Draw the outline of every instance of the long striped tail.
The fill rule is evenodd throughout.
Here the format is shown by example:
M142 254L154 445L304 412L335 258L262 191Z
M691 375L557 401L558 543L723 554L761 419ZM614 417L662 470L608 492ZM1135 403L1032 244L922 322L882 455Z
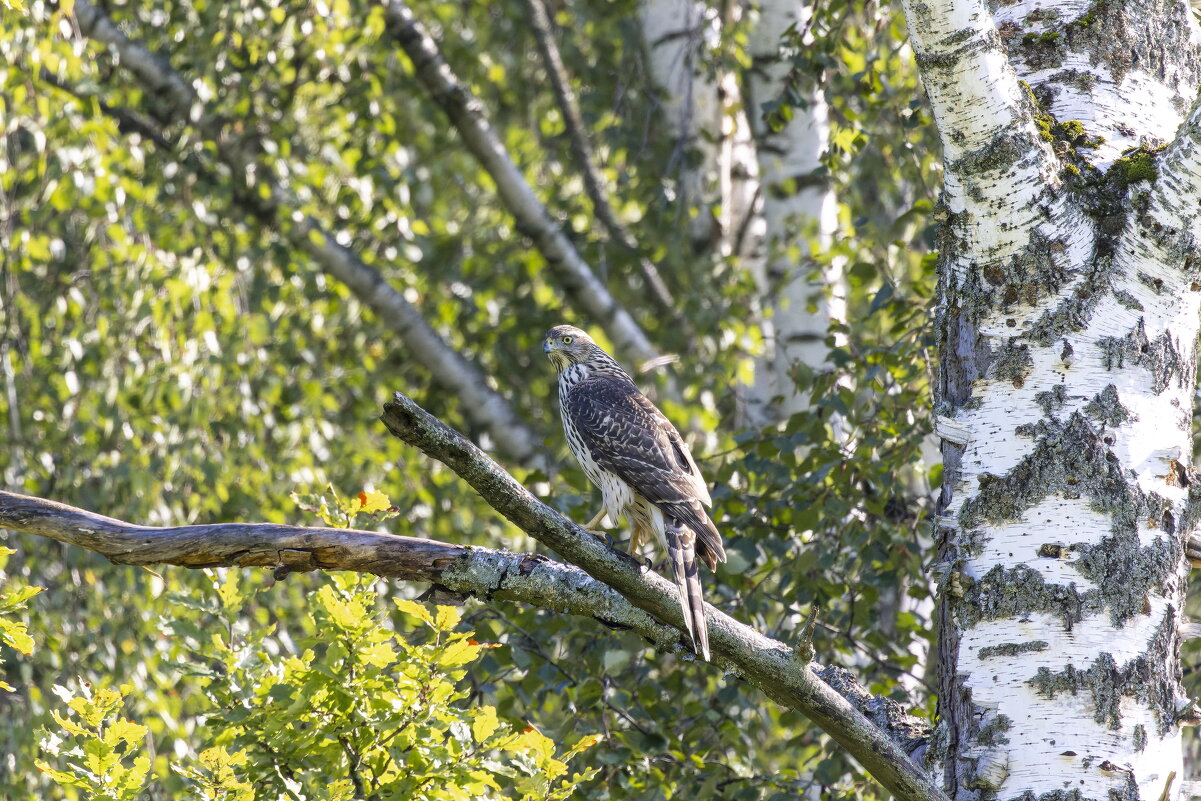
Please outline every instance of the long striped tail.
M685 524L671 515L664 515L664 532L668 559L671 564L675 581L680 592L682 609L685 625L690 634L694 651L705 661L710 661L707 625L696 551L696 534Z

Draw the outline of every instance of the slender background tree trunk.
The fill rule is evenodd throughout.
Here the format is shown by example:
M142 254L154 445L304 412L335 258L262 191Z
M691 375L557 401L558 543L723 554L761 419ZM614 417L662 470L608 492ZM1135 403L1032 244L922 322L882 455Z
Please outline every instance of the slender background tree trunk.
M846 312L840 267L833 265L820 272L809 257L813 249L827 247L837 224L835 197L829 180L818 171L829 140L828 108L820 85L806 77L791 80L792 65L786 56L786 47L801 46L802 31L812 16L812 8L795 0L768 0L759 5L749 45L754 62L748 76L748 106L755 131L761 185L763 228L758 244L765 250L760 259L750 259L761 299L761 329L766 351L757 360L754 385L748 396L748 417L753 424L765 425L782 420L809 407L808 398L797 389L794 373L798 363L818 371L826 362L828 351L825 342L831 316L841 318ZM779 103L787 105L775 126L764 118L764 105Z

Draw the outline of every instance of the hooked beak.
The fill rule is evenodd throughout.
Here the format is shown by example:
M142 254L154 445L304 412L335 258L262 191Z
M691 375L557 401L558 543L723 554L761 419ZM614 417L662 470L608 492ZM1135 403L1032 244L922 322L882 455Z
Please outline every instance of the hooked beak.
M552 344L550 339L546 339L543 343L543 350L544 354L550 354L552 350Z

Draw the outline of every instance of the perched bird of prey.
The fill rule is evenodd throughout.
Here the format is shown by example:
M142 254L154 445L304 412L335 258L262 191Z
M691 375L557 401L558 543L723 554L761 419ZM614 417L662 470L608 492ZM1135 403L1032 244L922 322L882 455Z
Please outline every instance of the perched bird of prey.
M680 593L684 620L695 650L706 662L710 659L706 619L697 564L698 557L712 570L726 559L718 531L705 510L712 503L704 481L681 435L653 403L641 393L629 375L581 329L562 324L548 330L542 348L558 371L558 386L563 426L571 451L593 484L602 491L603 507L584 528L593 529L607 513L615 523L623 513L633 526L629 549L632 554L649 534L665 549Z

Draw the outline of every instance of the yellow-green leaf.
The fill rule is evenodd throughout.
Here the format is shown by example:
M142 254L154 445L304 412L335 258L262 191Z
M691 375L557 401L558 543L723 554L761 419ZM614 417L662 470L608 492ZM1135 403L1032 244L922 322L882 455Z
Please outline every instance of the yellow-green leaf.
M449 668L468 664L478 658L481 649L479 645L466 640L460 640L447 646L438 661L439 665Z
M144 738L147 732L147 727L132 722L126 719L122 719L110 724L103 738L106 744L115 745L122 741L130 745L134 745Z
M365 514L370 514L381 511L384 511L392 507L392 503L386 494L375 490L361 492L358 494L359 506L355 511Z
M569 759L573 756L595 745L603 740L603 735L597 734L587 735L581 738L568 750L564 756L565 759Z
M458 624L461 619L461 612L456 606L442 605L436 607L436 625L439 630L451 630Z
M393 598L394 603L401 612L416 618L428 624L433 625L434 621L427 608L421 604L411 600Z
M493 734L499 726L499 721L497 717L495 708L491 706L481 706L475 710L475 715L471 725L472 733L477 742L481 743Z

